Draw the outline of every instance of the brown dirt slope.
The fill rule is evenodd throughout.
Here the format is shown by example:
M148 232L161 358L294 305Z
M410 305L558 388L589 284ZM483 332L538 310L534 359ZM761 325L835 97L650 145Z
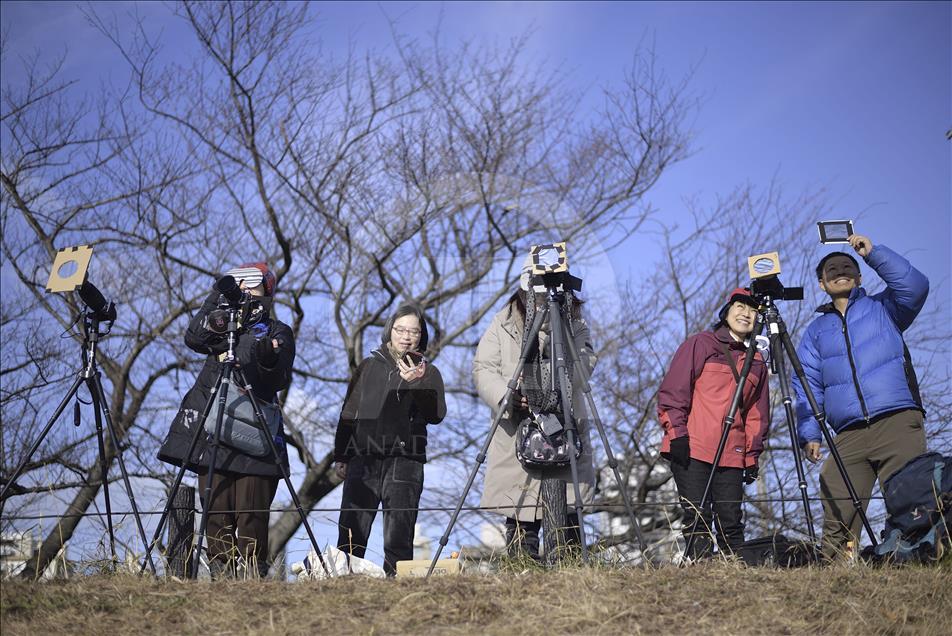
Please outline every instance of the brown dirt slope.
M356 578L310 583L157 581L124 576L79 578L71 581L33 584L4 581L0 587L0 627L4 636L23 634L260 634L501 634L521 636L567 634L949 634L952 627L952 578L948 567L887 569L845 566L784 571L746 568L729 564L712 564L684 569L631 570L565 569L561 571L419 580L387 581Z

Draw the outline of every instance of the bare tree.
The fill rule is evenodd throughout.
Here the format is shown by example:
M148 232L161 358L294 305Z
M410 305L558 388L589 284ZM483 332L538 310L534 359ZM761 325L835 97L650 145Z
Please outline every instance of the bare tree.
M278 274L278 314L295 331L298 347L294 384L285 399L288 434L303 470L296 483L305 509L314 508L336 485L329 447L347 380L378 339L384 319L402 299L419 302L435 329L427 355L439 364L453 398L449 417L432 439L431 454L447 479L427 486L423 505L445 505L460 495L452 477L466 471L474 446L487 431L469 375L473 350L488 319L513 289L526 248L531 243L570 239L575 264L638 232L665 245L663 262L627 292L621 318L600 310L595 298L587 308L603 354L596 377L601 407L640 503L657 502L669 477L657 464L653 395L670 355L682 338L706 325L727 288L744 281L745 255L781 246L786 283L809 282L810 254L794 246L825 207L824 193L786 198L778 187L740 189L707 209L691 202L695 228L666 227L655 222L646 197L663 172L689 153L688 118L694 107L687 84L666 81L650 51L637 54L624 83L605 89L602 110L594 115L576 109L584 95L567 87L562 69L527 63L525 38L501 48L414 42L395 35L396 57L368 54L336 60L319 50L306 4L183 2L173 10L194 36L194 54L186 64L164 62L159 42L144 23L128 33L110 16L89 11L88 18L128 63L130 85L83 102L58 68L29 68L23 84L3 87L0 213L4 270L15 273L12 287L5 282L0 328L6 345L2 352L2 472L7 476L50 411L51 396L65 388L80 336L70 323L81 307L71 298L48 296L42 290L54 252L67 245L90 243L97 249L92 274L120 304L120 316L100 358L113 413L134 458L134 474L168 485L171 474L152 459L178 403L202 363L181 346L186 320L221 271L245 261L266 259ZM30 571L38 571L70 539L101 486L85 429L58 430L29 468L15 504L22 507L54 490L65 497L65 515L50 532ZM922 340L935 353L924 377L935 388L949 376L941 362L942 332L929 330ZM285 512L272 525L272 552L281 552L300 526L297 514ZM813 312L805 303L783 308L788 323L795 329ZM782 508L762 511L764 525L797 513ZM789 474L769 463L768 478L789 488ZM69 335L69 345L51 338L50 324ZM775 408L774 450L783 445ZM650 525L666 528L667 520L655 514Z
M60 79L61 61L49 68L40 68L35 59L27 61L26 86L4 88L2 105L3 143L0 213L4 267L10 268L19 284L5 284L3 319L4 338L15 338L18 346L4 348L2 406L4 412L3 461L5 473L22 457L56 402L65 394L70 369L79 372L81 335L75 321L81 306L72 298L44 294L47 267L59 247L92 242L116 256L114 267L93 267L93 277L113 279L110 287L124 297L139 299L112 333L119 350L103 350L100 361L105 383L112 395L109 405L121 441L130 433L152 386L172 369L183 367L182 358L158 353L167 328L187 312L188 303L170 298L176 292L167 287L138 288L138 282L154 278L150 263L132 256L128 238L141 228L141 215L112 216L118 207L134 209L138 202L168 187L175 180L170 167L146 158L144 147L132 147L139 134L136 120L121 113L122 102L112 105L121 112L117 117L91 102L77 99L70 84ZM93 453L88 452L88 434L58 428L59 435L51 439L27 469L48 469L46 480L10 493L34 494L56 490L74 490L64 516L48 536L26 571L41 572L71 535L101 487ZM107 441L104 459L111 464L116 451ZM72 342L59 344L52 335L60 331Z
M243 260L265 257L278 274L278 301L300 343L293 390L303 408L289 412L289 434L306 472L298 485L303 505L310 509L335 487L328 448L311 444L331 432L345 383L397 302L408 298L422 304L435 330L428 355L446 369L451 391L463 397L472 393L467 364L480 324L511 289L529 243L568 238L583 246L609 231L618 238L639 230L650 213L642 198L666 168L688 153L684 119L692 107L683 84L669 85L648 58L636 58L627 85L608 90L600 118L584 118L571 107L579 98L561 84L560 71L526 64L524 39L502 49L424 45L397 38L399 58L354 57L337 62L322 56L309 37L306 4L185 2L175 10L194 33L198 56L187 66L160 64L159 47L142 24L132 40L124 40L115 21L90 11L89 19L129 62L131 86L84 110L53 72L43 86L7 89L4 100L3 211L5 263L14 265L26 311L13 313L4 294L3 331L23 334L36 320L58 320L64 330L79 307L70 299L48 298L39 289L56 248L75 243L95 243L97 275L123 306L101 363L113 398L112 411L141 459L140 474L169 479L150 459L198 363L179 344L186 318L220 271ZM39 338L22 354L4 354L4 412L27 417L25 430L48 414L48 405L35 403L44 387L30 379L67 369L47 338ZM472 421L457 410L433 445L436 455L452 459L473 441ZM85 474L68 512L84 513L100 488L88 452L72 462ZM40 568L71 536L80 517L72 516L51 532L32 569ZM283 514L272 528L272 551L280 551L299 526L295 514ZM67 454L62 447L45 450L37 465L65 467ZM5 429L4 458L20 457L24 443ZM57 476L54 482L65 491L79 484Z

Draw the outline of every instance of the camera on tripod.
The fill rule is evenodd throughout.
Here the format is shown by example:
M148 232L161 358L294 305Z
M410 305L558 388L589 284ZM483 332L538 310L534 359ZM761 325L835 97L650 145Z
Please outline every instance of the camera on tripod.
M259 299L245 290L259 286L263 279L261 271L253 267L232 269L215 282L214 289L219 292L218 307L207 314L205 321L205 328L215 333L223 334L231 330L239 330L243 324L247 324L247 319L252 312L254 302ZM233 327L229 327L234 315L237 318Z
M543 287L535 291L553 290L560 291L581 291L582 279L571 275L568 270L568 265L566 241L556 243L533 245L530 249L530 256L532 260L531 277L530 282L533 287Z
M781 271L779 253L772 252L748 257L748 267L751 280L751 292L758 304L763 305L770 300L804 300L804 287L785 287L778 278Z
M93 251L87 244L62 249L57 252L46 287L48 293L55 292L59 293L77 291L87 310L83 313L87 321L113 323L117 317L116 303L106 299L99 289L88 280L87 272Z

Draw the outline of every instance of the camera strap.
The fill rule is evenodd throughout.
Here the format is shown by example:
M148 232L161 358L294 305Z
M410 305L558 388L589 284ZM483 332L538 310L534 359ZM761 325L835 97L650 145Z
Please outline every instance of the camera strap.
M538 413L550 413L562 411L559 390L553 390L552 360L544 356L540 346L538 334L535 342L531 343L526 342L530 336L531 328L535 321L537 310L533 294L527 293L525 308L525 323L523 327L523 348L529 343L530 349L530 354L527 358L523 373L522 392L525 396L531 409ZM571 383L567 389L568 395L572 395Z
M721 341L722 351L735 380L735 384L740 382L740 376L735 366L732 356L731 357L729 346L725 343Z
M730 353L729 345L722 341L721 344L723 354L735 380L735 385L739 385L741 379L739 373L736 368L733 358ZM739 410L742 414L742 418L746 421L746 410L744 407L744 398L742 393L741 403L739 406Z

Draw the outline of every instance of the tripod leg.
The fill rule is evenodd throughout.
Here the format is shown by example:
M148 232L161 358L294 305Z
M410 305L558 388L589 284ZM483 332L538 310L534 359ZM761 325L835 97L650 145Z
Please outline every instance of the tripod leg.
M814 417L817 421L838 470L847 488L853 506L859 516L874 548L878 544L864 508L860 501L830 432L825 419L825 414L821 412L807 380L801 363L786 329L782 325L780 335L785 349L790 359L796 375L800 381Z
M574 450L576 446L577 432L574 423L566 426L570 447L570 451L569 455L574 494L574 506L579 525L579 535L581 542L582 559L585 564L589 563L589 553L587 543L585 536L584 515L584 504L579 481L578 461L575 455ZM573 417L569 414L564 415L567 421Z
M138 508L124 460L122 448L112 419L110 410L104 398L104 393L99 372L97 370L91 381L90 389L94 389L94 405L98 402L105 420L110 439L115 451L117 460L136 524L143 546L147 548L146 558L154 575L156 573L156 569L148 547L147 537ZM99 419L97 410L97 420Z
M786 422L788 428L798 480L798 486L803 504L807 523L808 532L815 557L817 548L817 540L814 527L814 519L811 509L802 457L798 451L796 428L796 416L793 408L792 393L789 379L785 366L783 356L783 343L778 334L772 334L770 346L776 361L776 367L779 377Z
M197 579L200 562L201 550L207 527L209 513L211 506L211 496L216 468L217 455L220 443L222 425L227 403L227 396L230 383L230 372L232 368L229 363L225 363L225 376L220 385L218 398L220 407L217 414L215 429L211 440L211 450L202 506L203 510L195 548L193 554L191 579Z
M288 473L279 459L280 455L275 442L269 431L266 419L253 393L251 385L246 383L244 375L240 369L235 369L234 374L245 390L252 403L259 426L267 433L263 436L267 439L270 451L285 483L303 525L307 533L312 546L327 576L332 576L324 559L313 531L309 523L305 512Z
M608 437L596 407L592 392L589 373L582 362L575 344L570 322L567 322L568 330L565 338L574 367L578 371L582 381L582 390L594 423L601 440L607 456L608 464L611 468L628 516L642 555L647 551L647 545L639 523L634 513L627 486L627 482L622 481L618 468L618 463L612 451Z
M151 564L151 551L158 542L165 524L171 511L174 500L188 466L191 462L192 455L199 439L203 432L203 424L210 412L213 405L224 376L224 366L222 368L210 394L210 399L206 404L196 426L181 466L178 471L151 541L146 548L146 557ZM140 570L140 575L145 569L147 561L143 560Z
M24 470L48 434L58 418L66 407L68 403L73 397L81 384L85 381L83 375L78 375L71 387L58 406L38 438L31 447L27 454L10 477L0 493L0 501L4 501L7 497L7 493Z
M111 567L114 571L118 560L115 547L115 536L112 518L112 511L109 491L108 476L108 468L106 460L106 453L99 396L92 378L87 378L87 386L91 396L99 453L100 472L105 506L108 532L110 544L110 552L112 560Z
M689 557L694 544L698 524L709 501L710 492L716 471L725 449L730 430L735 421L735 416L743 400L743 390L753 362L756 348L753 337L761 332L763 321L762 315L758 312L750 335L751 339L746 352L743 364L730 406L724 420L721 437L714 457L710 473L693 523L686 541L684 554Z
M472 487L480 467L484 463L490 444L502 418L508 408L509 398L507 393L507 398L505 398L499 412L495 418L481 450L476 456L476 463L471 471L461 496L445 530L439 541L439 545L431 561L426 577L427 579L431 575L442 552L448 542L450 534L460 513L466 498ZM510 387L510 394L516 389ZM514 385L515 380L510 383Z
M538 312L526 338L514 374L507 384L507 391L494 418L485 442L476 457L476 463L470 474L462 494L452 515L449 523L444 533L440 538L439 545L433 557L425 578L429 578L432 574L443 549L447 545L450 533L454 527L468 494L472 487L480 467L484 462L494 435L504 415L509 411L513 396L518 390L518 380L531 350L533 343L537 341L538 335L548 311L547 307L542 311Z
M577 459L575 455L576 441L578 434L576 423L572 409L572 397L569 393L568 388L570 384L568 376L568 367L566 359L566 329L561 316L558 301L554 296L550 295L549 304L549 313L551 325L551 333L556 374L567 435L569 440L569 451L570 466L575 500L574 505L579 524L583 562L587 564L589 560L589 554L584 529L584 503L581 492Z

